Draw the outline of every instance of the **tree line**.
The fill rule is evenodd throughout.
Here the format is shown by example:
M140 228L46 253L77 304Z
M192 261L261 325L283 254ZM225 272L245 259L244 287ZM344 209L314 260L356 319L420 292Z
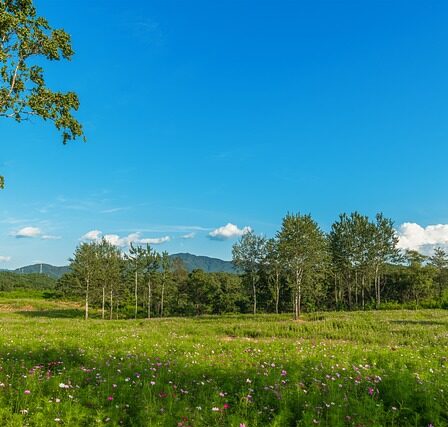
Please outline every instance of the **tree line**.
M179 258L171 259L167 252L157 253L150 245L140 246L131 244L128 252L124 253L106 240L96 242L82 243L78 246L70 263L70 272L65 274L57 281L56 288L62 297L83 299L85 310L85 319L89 317L91 307L100 310L102 319L135 318L148 318L180 315L185 316L245 312L250 303L244 292L241 278L238 274L224 273L207 273L202 270L195 270L189 273Z
M91 307L99 308L102 318L185 316L206 314L274 312L292 312L295 318L299 318L303 310L352 309L378 308L400 304L419 306L423 303L439 306L448 305L448 254L441 248L436 248L432 257L427 257L413 250L401 251L398 247L398 239L392 220L379 213L373 219L354 211L350 214L341 214L333 224L329 233L325 233L310 215L287 214L283 219L281 228L272 239L252 232L245 233L233 246L232 258L240 273L207 273L201 270L188 272L179 258L170 259L167 252L159 253L149 246L130 245L129 251L125 253L104 239L98 242L82 243L78 246L71 261L71 271L58 280L56 287L66 297L84 298L86 320Z

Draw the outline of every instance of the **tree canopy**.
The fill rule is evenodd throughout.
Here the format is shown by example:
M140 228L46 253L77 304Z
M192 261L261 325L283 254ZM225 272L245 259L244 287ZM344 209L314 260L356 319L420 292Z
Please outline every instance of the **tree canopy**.
M64 144L79 137L85 138L82 126L73 116L73 112L78 110L80 104L77 94L73 92L66 92L54 91L47 87L42 60L57 61L64 59L70 60L74 53L72 48L70 35L62 29L53 29L45 18L38 16L32 0L0 0L0 117L10 118L20 122L33 116L39 117L45 121L51 121L62 135L62 140ZM0 188L4 188L4 178L0 175Z

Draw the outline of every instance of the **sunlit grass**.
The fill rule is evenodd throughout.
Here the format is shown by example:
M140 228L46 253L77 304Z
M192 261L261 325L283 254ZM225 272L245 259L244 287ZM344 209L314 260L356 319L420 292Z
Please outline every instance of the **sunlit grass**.
M309 314L296 323L287 315L201 317L196 319L171 319L102 321L94 319L85 323L79 308L38 301L37 311L19 309L0 313L0 426L86 425L171 426L305 426L316 425L339 426L448 426L447 385L448 313L444 311L399 311ZM40 303L53 304L41 308Z

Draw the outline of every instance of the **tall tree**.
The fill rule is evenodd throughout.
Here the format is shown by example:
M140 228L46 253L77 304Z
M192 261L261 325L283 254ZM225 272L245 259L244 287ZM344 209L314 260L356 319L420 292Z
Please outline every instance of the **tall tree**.
M294 318L297 320L301 316L302 297L304 293L310 292L310 288L318 283L325 271L328 259L328 253L327 242L324 234L310 215L292 214L287 214L283 220L281 229L277 235L279 242L279 250L284 263L284 267L291 283L293 291Z
M78 246L75 251L74 256L71 260L70 266L73 273L80 283L82 283L84 288L85 312L85 319L87 320L89 316L89 304L92 294L91 296L92 287L95 282L94 280L98 265L97 250L97 243L94 242L90 243L83 243Z
M437 287L437 291L439 300L441 300L443 296L444 291L447 287L448 283L448 255L444 249L439 247L435 248L433 256L429 258L431 266L435 269L435 280Z
M266 241L266 248L265 257L263 263L269 283L269 287L273 296L275 309L275 313L278 314L279 310L280 299L281 283L282 261L280 252L278 239L273 238Z
M424 264L427 259L427 257L414 250L407 250L405 253L405 258L408 264L407 272L409 276L409 291L411 299L413 299L416 308L419 306L421 299L429 295L432 284L432 271L425 266Z
M71 44L70 36L62 29L53 29L45 18L38 16L32 0L0 0L0 117L12 118L18 122L37 116L46 121L52 121L57 129L62 133L62 139L64 144L69 140L84 136L81 124L73 117L72 112L78 110L79 106L78 96L73 92L63 92L53 91L46 86L43 66L43 60L56 61L63 59L70 60L74 53ZM4 187L4 178L0 176L0 188Z
M145 277L147 285L147 319L151 318L152 295L153 291L153 277L155 273L160 267L160 255L148 245L144 249L143 247L142 262L143 270Z
M165 291L170 278L172 264L168 252L164 251L161 256L161 287L160 310L160 317L164 316Z
M352 287L354 258L354 237L352 227L352 220L345 212L339 216L339 220L335 221L332 225L329 235L329 246L331 254L334 279L334 285L335 303L337 307L342 302L344 293L346 292L349 309L352 307Z
M129 263L132 272L134 277L134 318L137 319L138 313L138 305L139 283L139 274L143 271L145 255L145 250L140 246L135 246L131 242L128 254L125 254L125 258Z
M384 217L382 213L377 213L376 218L375 227L373 235L373 243L372 247L373 255L371 258L373 259L374 279L374 283L376 306L379 309L381 302L381 277L387 264L400 260L400 252L397 246L399 240L393 225L393 220Z
M101 305L102 319L105 319L106 299L108 299L109 309L109 319L112 319L113 315L113 311L114 293L116 293L121 279L121 270L122 262L121 253L119 249L103 238L96 246L97 269L95 273L98 278L100 288L102 292L101 299Z
M262 267L265 258L266 242L265 238L257 235L251 230L243 235L238 242L233 245L232 251L233 263L244 272L251 285L253 301L253 314L256 314L257 310L257 288L259 277L259 272Z

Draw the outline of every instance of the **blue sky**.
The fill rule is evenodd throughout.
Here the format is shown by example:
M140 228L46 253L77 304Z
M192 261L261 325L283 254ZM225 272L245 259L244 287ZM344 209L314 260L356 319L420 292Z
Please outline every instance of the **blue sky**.
M162 239L155 248L173 253L182 251L231 259L231 246L246 226L269 236L274 235L287 211L310 213L326 231L341 212L357 210L369 215L381 210L395 222L409 248L448 241L447 159L448 67L448 6L446 2L326 1L141 1L35 0L39 13L71 34L76 54L72 61L47 65L47 82L53 89L77 91L82 105L77 117L83 122L88 143L76 142L63 146L53 125L36 120L18 125L5 119L0 122L0 167L7 180L7 189L0 193L0 268L11 268L39 261L65 265L83 235L96 230L124 247L129 240ZM212 236L208 234L229 223L238 226L220 229Z

